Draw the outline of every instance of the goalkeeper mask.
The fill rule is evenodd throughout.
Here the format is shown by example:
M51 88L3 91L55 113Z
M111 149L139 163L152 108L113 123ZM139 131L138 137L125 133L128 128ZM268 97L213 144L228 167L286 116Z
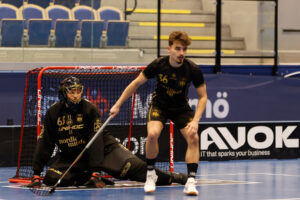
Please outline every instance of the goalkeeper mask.
M77 112L79 107L79 103L81 102L83 91L83 85L79 78L73 77L68 77L61 82L59 88L59 99L67 104L67 106L71 111L76 112Z

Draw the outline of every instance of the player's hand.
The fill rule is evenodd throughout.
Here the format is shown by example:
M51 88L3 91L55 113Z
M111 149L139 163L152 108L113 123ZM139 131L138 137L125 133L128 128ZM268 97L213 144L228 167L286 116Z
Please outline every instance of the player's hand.
M187 124L187 126L188 134L193 135L197 134L198 130L198 126L199 126L198 122L194 121L191 121L191 122Z
M110 114L112 117L113 118L119 113L120 107L116 105L114 105L110 110Z
M34 177L32 179L31 183L26 186L32 188L37 188L41 187L42 183L42 178L40 176L36 175L34 175Z

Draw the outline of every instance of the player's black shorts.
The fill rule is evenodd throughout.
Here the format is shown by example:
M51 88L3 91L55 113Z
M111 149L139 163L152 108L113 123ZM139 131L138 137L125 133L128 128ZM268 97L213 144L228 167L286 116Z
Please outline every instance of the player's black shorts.
M188 105L183 107L174 109L174 108L165 107L159 106L155 104L151 104L148 114L147 118L147 122L152 121L161 121L164 125L169 118L175 124L178 129L180 129L184 128L187 124L193 120L194 115L194 111Z

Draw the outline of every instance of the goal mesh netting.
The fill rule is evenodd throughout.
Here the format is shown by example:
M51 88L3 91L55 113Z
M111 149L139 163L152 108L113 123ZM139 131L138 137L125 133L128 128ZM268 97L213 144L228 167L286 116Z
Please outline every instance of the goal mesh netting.
M78 77L82 82L84 86L83 97L88 99L97 106L100 112L103 122L107 119L110 109L120 96L129 83L136 78L144 67L136 66L63 66L59 67L48 67L31 70L27 74L24 95L24 99L20 137L20 141L18 163L16 174L9 182L29 182L33 175L32 164L33 155L37 141L37 137L40 132L42 123L47 110L54 102L58 101L58 87L60 82L65 78L71 76ZM112 119L106 129L124 145L139 157L144 159L145 150L144 147L146 140L146 118L153 91L155 86L153 80L149 80L136 91L136 93L123 104L118 115ZM160 153L158 157L157 167L169 171L173 171L173 145L173 138L168 137L171 135L169 129L166 129L160 138ZM42 175L45 174L46 166Z

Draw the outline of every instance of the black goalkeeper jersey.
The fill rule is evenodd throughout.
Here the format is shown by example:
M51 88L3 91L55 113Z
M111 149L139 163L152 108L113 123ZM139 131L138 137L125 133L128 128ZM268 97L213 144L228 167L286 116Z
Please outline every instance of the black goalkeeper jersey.
M84 98L80 103L80 107L78 112L74 113L66 107L65 103L59 102L56 103L51 106L46 113L41 133L39 137L37 146L34 157L33 168L35 172L41 172L53 153L55 146L57 146L59 154L67 159L73 159L77 157L100 127L101 127L101 121L100 114L96 106ZM90 149L95 149L95 153L90 154L95 158L89 159L97 162L104 158L103 157L104 145L115 143L115 140L109 141L109 137L104 137L109 134L105 131L103 136L100 137L99 140L95 140L96 145L92 145ZM103 142L103 138L108 138L108 141L107 141Z
M153 92L152 103L153 103L162 107L172 109L179 109L180 107L184 107L188 105L188 97L187 97L190 84L192 82L196 89L197 88L204 83L203 75L200 69L195 63L188 59L184 59L182 66L176 68L171 66L169 62L169 56L164 57L156 59L145 68L143 72L147 79L156 78L156 86L154 94Z

